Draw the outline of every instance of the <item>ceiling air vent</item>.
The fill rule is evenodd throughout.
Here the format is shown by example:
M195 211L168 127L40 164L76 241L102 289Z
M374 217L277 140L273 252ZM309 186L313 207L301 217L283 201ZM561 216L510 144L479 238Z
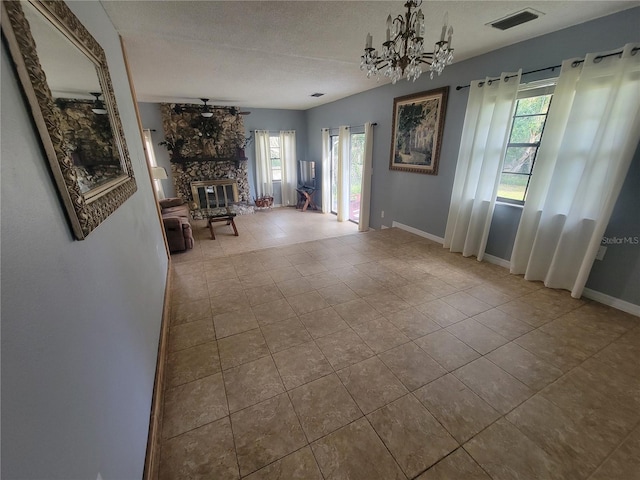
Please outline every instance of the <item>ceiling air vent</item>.
M315 93L311 94L311 97L320 97L324 95L324 93Z
M511 28L536 19L541 15L545 15L543 13L529 8L524 10L523 10L489 23L487 24L495 28L502 30L506 30Z

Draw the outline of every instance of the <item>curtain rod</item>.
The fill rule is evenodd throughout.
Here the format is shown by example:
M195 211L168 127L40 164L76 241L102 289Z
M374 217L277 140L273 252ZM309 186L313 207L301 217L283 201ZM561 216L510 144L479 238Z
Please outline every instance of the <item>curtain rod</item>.
M349 128L364 127L365 125L363 124L361 125L352 125L346 126ZM321 129L322 130L327 129L325 130L330 130L340 128L338 127L326 127ZM371 123L372 126L376 126L378 125L377 122L375 122Z
M291 129L287 129L283 130L264 130L270 133L281 133L279 132L284 131L286 132L291 131L295 132L297 130ZM249 133L254 133L257 131L255 130L249 130ZM258 130L260 130L259 128Z
M520 75L526 75L548 70L552 71L556 69L561 67L563 65L556 65L538 69L524 72ZM594 58L594 62L598 63L597 62L603 59L608 57L621 55L624 51L616 52L604 55L599 55ZM585 61L584 59L572 62L572 67L576 67ZM470 87L470 85L466 85L462 86L457 86L455 90L459 90ZM634 55L640 48L640 47L634 47L631 51ZM487 81L490 85L493 81L500 80L500 78L494 78ZM506 76L505 79L516 77L517 75ZM480 81L479 85L481 86L485 83Z

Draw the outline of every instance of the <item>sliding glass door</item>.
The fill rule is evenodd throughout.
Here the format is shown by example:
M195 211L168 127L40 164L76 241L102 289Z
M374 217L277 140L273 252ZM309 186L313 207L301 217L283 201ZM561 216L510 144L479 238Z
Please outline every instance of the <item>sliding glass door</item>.
M364 133L351 133L350 141L349 176L344 180L349 182L348 188L349 192L349 220L358 223L359 221L362 177L364 158ZM338 153L338 135L330 135L331 153L331 212L337 214L338 208L337 189Z
M331 155L331 213L336 214L337 216L338 206L337 194L338 188L337 189L338 179L338 135L330 135Z
M362 185L362 178L364 161L365 133L353 133L351 136L350 163L349 168L350 175L349 176L350 183L349 188L350 195L349 204L349 220L358 223L360 216L361 189Z

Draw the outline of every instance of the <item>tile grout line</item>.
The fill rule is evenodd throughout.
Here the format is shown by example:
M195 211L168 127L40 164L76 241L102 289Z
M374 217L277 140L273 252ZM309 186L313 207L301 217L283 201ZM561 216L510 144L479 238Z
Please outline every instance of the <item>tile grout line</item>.
M624 437L605 457L593 470L586 479L587 480L591 479L595 473L599 470L599 468L605 464L607 460L613 456L618 450L627 440L635 431L636 429L640 427L640 419L636 423Z

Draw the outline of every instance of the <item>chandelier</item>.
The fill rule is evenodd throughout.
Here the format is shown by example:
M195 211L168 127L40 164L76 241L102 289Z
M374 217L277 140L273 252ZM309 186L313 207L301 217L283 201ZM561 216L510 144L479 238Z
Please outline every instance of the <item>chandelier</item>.
M421 6L423 0L408 0L404 5L407 9L405 16L399 15L393 20L390 14L387 19L386 41L382 45L382 52L380 53L372 47L372 34L367 34L364 53L361 57L360 69L367 71L367 77L376 76L382 71L385 77L389 77L394 84L406 74L407 80L417 80L423 72L423 64L429 65L431 80L436 72L439 76L446 66L452 63L453 57L453 48L451 47L453 28L447 26L448 14L445 16L440 39L434 46L433 52L423 52L423 42L425 33L424 16L421 9L411 11Z

